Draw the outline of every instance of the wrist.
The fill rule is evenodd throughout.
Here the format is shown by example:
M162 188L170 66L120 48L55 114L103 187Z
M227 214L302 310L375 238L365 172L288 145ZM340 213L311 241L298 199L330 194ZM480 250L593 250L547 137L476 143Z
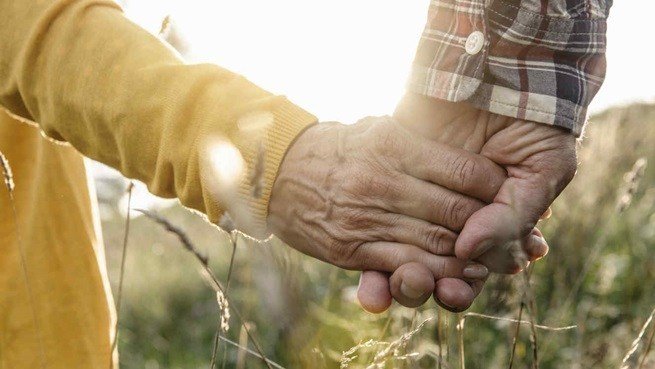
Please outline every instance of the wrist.
M566 134L574 137L571 131L555 126L520 119L495 113L477 108L467 102L452 102L411 92L407 92L399 102L393 116L399 123L415 133L435 141L466 149L473 152L480 153L485 143L494 135L510 126L525 124L533 126L538 130L549 131L559 135Z
M300 193L299 187L304 187L303 182L313 182L323 180L317 177L328 175L326 163L326 158L334 156L334 149L338 136L337 132L342 125L338 123L318 123L308 127L298 135L289 147L281 163L272 187L267 216L267 223L269 231L275 234L285 241L285 229L289 227L287 209L287 204L291 201L296 201L300 199L294 199L295 194ZM296 191L291 190L292 186ZM307 187L302 190L309 190Z
M453 102L409 92L404 95L394 113L394 118L407 128L415 133L438 142L444 143L478 153L486 141L494 134L510 124L511 118L497 115L477 108L466 102Z

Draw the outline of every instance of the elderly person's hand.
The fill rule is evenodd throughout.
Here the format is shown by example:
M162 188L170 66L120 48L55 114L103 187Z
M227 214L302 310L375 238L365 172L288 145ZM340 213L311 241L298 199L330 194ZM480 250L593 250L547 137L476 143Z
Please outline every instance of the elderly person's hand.
M534 226L549 206L574 176L577 164L575 138L572 134L559 128L502 116L476 109L466 103L452 103L411 94L407 94L394 115L405 126L422 136L440 143L447 143L484 156L505 168L508 176L491 203L477 211L467 220L456 241L455 254L462 260L475 260L483 264L492 272L507 273L516 273L526 266L528 262L546 254L548 246ZM391 289L392 296L406 305L417 305L422 300L408 298L397 286L410 278L415 286L426 286L423 290L414 291L416 295L422 295L427 291L428 283L424 265L411 264L400 268L388 281L383 274L375 272L364 272L360 285L360 299L364 307L373 306L376 312L388 301L383 293L377 292ZM442 304L450 305L435 295Z
M487 268L477 263L454 257L456 234L471 216L493 200L506 178L504 170L485 157L468 151L437 143L413 134L389 118L367 118L351 126L334 123L324 123L311 127L301 135L289 150L279 170L270 201L268 222L272 231L291 246L309 255L347 269L393 272L405 264L425 267L423 278L405 280L411 290L427 290L426 300L433 291L435 279L453 285L454 290L469 289L468 296L474 296L473 288L461 280L482 282L488 274ZM447 305L457 308L471 303L437 291L436 296ZM373 293L384 301L380 306L386 309L391 299L388 288Z

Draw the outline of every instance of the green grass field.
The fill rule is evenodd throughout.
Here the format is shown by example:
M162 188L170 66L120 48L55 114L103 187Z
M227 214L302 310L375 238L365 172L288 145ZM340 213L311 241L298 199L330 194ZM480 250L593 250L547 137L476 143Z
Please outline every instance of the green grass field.
M509 368L511 349L515 347L513 368L531 368L536 351L540 368L617 368L655 305L655 112L655 105L634 105L608 111L592 118L579 154L580 168L576 178L554 204L552 217L540 225L551 247L549 256L535 264L529 289L524 276L492 277L476 304L468 311L516 320L522 300L534 300L535 314L524 308L522 318L548 327L577 326L569 330L555 331L536 328L537 350L533 350L531 324L523 324L513 346L517 326L509 321L452 314L438 309L433 301L416 310L394 306L389 312L375 317L362 311L353 299L358 274L337 269L304 256L280 243L261 245L239 240L228 293L233 307L240 311L267 357L286 368L340 368L343 351L366 341L394 342L388 353L376 354L390 345L373 342L356 352L357 356L343 367L354 368L464 368L461 358L465 358L465 368ZM196 260L179 245L176 238L145 217L133 219L126 264L119 341L122 368L173 369L209 368L214 336L220 318L214 293L201 278ZM177 205L160 213L185 231L200 250L207 254L217 276L225 282L232 250L228 236ZM119 271L124 219L117 214L105 217L103 225L111 283L116 292ZM220 343L217 367L236 368L266 368L260 359L230 344ZM233 313L227 339L254 349ZM640 179L625 175L642 156L649 164ZM655 353L643 361L643 368L655 368ZM420 326L420 330L409 337L402 335ZM641 343L647 343L651 331L647 331Z

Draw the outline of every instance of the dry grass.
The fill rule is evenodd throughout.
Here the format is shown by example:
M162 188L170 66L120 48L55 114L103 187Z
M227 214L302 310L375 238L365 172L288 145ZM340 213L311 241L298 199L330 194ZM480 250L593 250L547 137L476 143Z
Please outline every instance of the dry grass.
M13 174L9 162L5 156L1 151L0 154L0 164L2 168L3 172L3 176L5 185L10 195L12 195L15 188L15 184L13 178Z
M220 324L221 330L225 333L229 329L230 305L225 289L215 275L208 262L208 258L200 253L197 248L191 241L188 235L181 229L173 224L165 218L149 211L141 209L135 209L139 212L161 225L168 231L176 235L179 240L186 250L192 254L199 263L201 267L201 275L206 279L207 283L215 292L220 314ZM255 347L257 353L264 363L269 369L273 369L272 362L265 355L258 341L251 332L246 322L239 311L234 306L232 310L237 318L240 322L242 328ZM234 231L230 233L236 243L237 232Z
M655 308L649 316L643 326L640 332L633 342L629 350L626 354L622 361L621 369L642 369L650 351L652 345L653 337L655 333L655 329L651 328L651 323L655 315ZM650 334L646 335L646 331L650 328Z
M36 332L39 354L41 368L47 368L47 361L44 349L42 333L38 317L35 308L35 302L34 293L29 275L27 259L27 253L22 238L21 231L19 225L19 218L14 195L15 185L13 174L10 163L4 154L0 151L0 166L2 167L4 182L8 193L11 209L16 241L19 249L21 268L25 285L30 303L30 307L33 325Z
M113 368L114 364L113 360L115 357L114 353L118 342L118 334L120 321L119 321L122 303L122 296L125 268L127 253L127 248L129 239L131 215L130 213L131 209L132 197L134 186L133 182L129 182L126 192L128 196L126 214L125 225L119 270L119 276L118 287L115 298L116 314L116 324L114 328L111 345L111 351L112 355L109 368Z
M194 368L221 363L221 367L238 368L282 367L371 369L376 368L509 368L620 368L625 355L628 368L647 368L653 363L649 355L654 328L644 321L655 304L655 294L649 281L655 280L655 260L651 254L655 241L655 175L646 164L655 159L655 107L642 105L610 112L595 118L580 154L581 168L577 178L553 205L553 216L541 226L552 248L549 256L532 267L530 274L509 278L494 276L470 312L457 316L430 305L417 311L396 306L382 316L366 315L353 301L352 289L356 282L356 274L335 269L305 257L271 240L264 248L234 232L220 236L183 210L168 209L166 228L186 231L177 236L185 244L196 238L203 246L184 247L195 256L195 264L222 270L230 312L235 312L235 300L248 321L240 320L240 329L220 330L221 316L216 317L216 299L187 275L191 264L183 263L174 249L138 218L133 233L136 250L131 251L132 267L147 271L129 279L121 336L124 368ZM159 311L139 304L136 295L157 296ZM160 337L168 343L164 345L149 337ZM237 238L245 241L237 253ZM150 248L167 250L154 255ZM117 222L115 234L123 234ZM232 230L228 219L222 225ZM258 342L244 332L247 328ZM113 244L121 246L118 236Z

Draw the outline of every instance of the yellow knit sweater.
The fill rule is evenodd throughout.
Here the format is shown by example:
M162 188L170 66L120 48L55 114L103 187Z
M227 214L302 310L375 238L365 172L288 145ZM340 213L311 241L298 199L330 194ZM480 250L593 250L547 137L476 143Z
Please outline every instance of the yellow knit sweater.
M214 65L185 65L170 47L126 19L113 1L101 0L0 0L0 151L5 154L14 172L16 218L6 187L0 186L0 368L32 368L67 369L105 369L111 366L110 336L114 321L111 295L108 286L92 183L87 179L82 155L112 166L128 177L143 181L155 195L179 198L184 205L202 211L214 222L221 215L221 206L211 194L200 143L209 138L230 142L242 152L249 173L260 172L264 181L260 197L252 196L255 182L244 177L237 192L260 225L265 220L271 188L284 153L293 139L316 118L281 97L272 95L241 77ZM261 141L253 145L253 137L238 124L252 115L270 116L270 124L261 127ZM20 248L26 255L25 263L21 262Z

